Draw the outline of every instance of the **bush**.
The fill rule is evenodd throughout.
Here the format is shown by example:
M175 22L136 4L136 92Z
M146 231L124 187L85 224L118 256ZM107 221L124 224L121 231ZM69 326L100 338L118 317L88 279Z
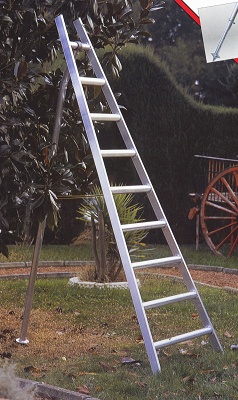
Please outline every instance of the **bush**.
M238 110L230 108L210 106L198 103L179 86L169 72L168 67L148 48L131 46L121 51L121 59L124 66L119 81L111 80L114 91L121 92L120 103L127 108L123 112L127 124L169 221L178 240L182 243L190 243L193 238L193 226L187 217L190 206L189 192L203 192L206 186L204 179L206 167L193 156L197 154L233 158L238 154L237 136ZM124 169L122 178L120 169L116 169L116 178L120 175L119 179L123 180L132 172ZM111 128L105 137L105 142L109 142L113 134Z

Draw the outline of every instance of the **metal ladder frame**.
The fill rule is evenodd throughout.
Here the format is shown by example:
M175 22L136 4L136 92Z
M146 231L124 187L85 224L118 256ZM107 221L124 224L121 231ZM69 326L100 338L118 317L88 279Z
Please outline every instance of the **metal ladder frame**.
M70 42L62 14L56 18L56 24L76 97L91 149L103 193L112 224L118 248L140 327L153 374L161 370L157 352L160 348L193 338L208 334L212 345L217 351L221 351L222 347L216 334L178 246L141 160L105 75L85 29L80 19L76 20L74 24L80 40L79 42ZM192 299L204 327L194 331L155 342L153 340L146 314L147 309L177 302ZM134 270L138 269L171 264L172 263L178 265L188 292L183 294L171 296L161 299L143 302L137 283ZM123 232L139 229L161 228L172 253L171 257L132 263L129 254ZM157 219L155 221L121 225L113 197L116 193L146 193ZM141 181L142 185L111 187L103 160L107 157L130 157ZM115 121L118 127L125 144L126 150L101 150L99 145L94 127L93 121ZM113 114L106 114L90 113L84 91L83 85L100 85L111 110ZM72 49L85 50L97 78L80 77Z
M236 3L230 17L229 16L228 22L223 33L222 34L220 38L216 48L214 52L210 54L213 56L213 62L218 58L220 58L219 52L227 35L233 24L235 24L235 19L237 15L238 11L238 3Z

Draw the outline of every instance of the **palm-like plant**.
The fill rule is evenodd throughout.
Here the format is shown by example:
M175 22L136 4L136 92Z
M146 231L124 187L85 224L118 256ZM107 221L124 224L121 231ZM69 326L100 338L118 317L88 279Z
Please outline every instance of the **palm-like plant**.
M122 265L113 230L106 204L100 187L96 185L91 189L90 194L86 197L82 205L79 207L78 212L81 216L78 218L87 222L91 221L92 239L93 249L96 267L95 272L95 278L99 281L115 281L119 275L122 269ZM115 203L121 224L137 223L143 221L142 214L143 207L137 203L134 203L134 194L118 194L114 196ZM143 245L142 240L147 236L147 231L143 230L125 232L125 238L130 254L136 255L138 251ZM96 225L98 225L98 241L97 238L97 232Z

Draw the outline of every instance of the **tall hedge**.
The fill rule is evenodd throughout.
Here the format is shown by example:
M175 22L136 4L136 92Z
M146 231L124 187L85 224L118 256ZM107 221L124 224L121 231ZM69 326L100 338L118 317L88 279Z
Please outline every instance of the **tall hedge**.
M121 93L119 103L126 107L124 114L127 124L167 216L177 239L181 243L189 243L193 238L193 227L187 216L190 205L189 192L201 192L205 189L204 172L205 164L200 162L194 155L199 154L222 157L235 158L238 154L238 109L208 106L198 103L179 86L170 74L165 64L148 48L135 46L124 49L121 53L121 59L123 67L120 79L112 82L113 89Z

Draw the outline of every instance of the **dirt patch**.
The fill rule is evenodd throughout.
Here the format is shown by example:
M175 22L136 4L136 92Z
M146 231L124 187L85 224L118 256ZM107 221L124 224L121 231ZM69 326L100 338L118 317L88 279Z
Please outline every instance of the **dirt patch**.
M221 287L229 287L233 288L238 289L238 275L229 273L210 271L195 270L191 269L190 272L192 277L194 281L204 283L210 285ZM72 274L79 277L82 281L94 281L94 266L69 266L65 266L52 266L46 267L40 266L38 269L38 273L53 273L64 272ZM22 268L0 268L0 276L15 275L19 274L20 275L30 275L30 267L26 267ZM172 268L156 268L144 270L148 273L156 273L164 275L175 276L182 276L177 268ZM125 280L124 274L122 273L118 280L121 281Z
M80 280L93 282L95 279L95 265L83 265L73 266L69 265L59 266L39 266L37 270L39 278L43 274L48 274L50 275L63 273L68 274L71 276L76 276L80 278ZM0 270L0 277L15 276L24 277L25 274L27 278L30 275L31 267L18 267L14 268L10 267L5 268L1 267ZM120 282L125 281L125 275L123 271L121 272L115 281Z
M227 273L221 272L194 270L191 269L190 272L192 277L194 281L214 286L221 287L226 288L224 287L229 287L233 288L238 289L238 275L234 274ZM181 275L178 269L179 268L153 268L153 273L163 274L171 276L175 276L180 277ZM150 272L152 271L147 271Z

